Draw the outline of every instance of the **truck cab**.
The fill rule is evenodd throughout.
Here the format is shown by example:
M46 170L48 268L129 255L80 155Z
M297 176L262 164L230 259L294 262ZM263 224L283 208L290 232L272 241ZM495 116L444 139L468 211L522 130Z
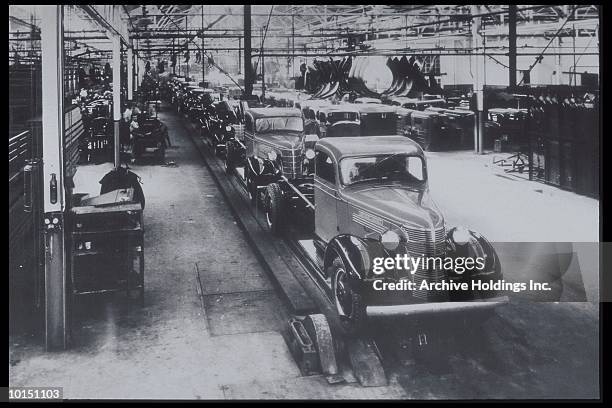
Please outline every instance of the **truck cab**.
M351 106L359 112L360 120L360 131L361 136L370 136L393 135L397 134L397 124L395 108L391 106L380 104L369 103L365 104L352 104Z
M317 113L317 118L320 128L321 138L330 137L361 136L361 123L359 110L347 104L341 104L339 105L333 105L320 108Z
M305 176L305 160L314 158L314 150L306 151L304 143L304 121L301 113L298 109L288 108L252 108L245 112L244 134L242 141L230 140L226 143L226 170L241 164L244 163L244 176L247 192L252 202L256 201L260 190L265 189L267 185L283 177L287 180L299 179Z
M426 160L422 149L416 142L401 136L379 136L373 137L323 138L315 147L314 202L314 240L319 266L316 278L328 289L328 294L346 330L350 332L362 327L368 316L403 315L419 313L417 304L434 304L436 308L450 312L468 309L487 309L507 301L490 292L486 294L470 293L460 298L452 292L421 289L400 293L381 292L374 289L373 281L398 282L409 279L419 288L421 282L466 281L477 279L499 279L502 275L498 257L492 245L478 233L459 227L447 229L443 214L431 198L429 192ZM487 263L482 271L464 274L435 267L418 269L413 273L398 269L385 271L382 275L373 272L372 263L373 258L392 258L406 253L409 257L455 257L468 253L484 254ZM471 301L496 298L490 302L470 303Z

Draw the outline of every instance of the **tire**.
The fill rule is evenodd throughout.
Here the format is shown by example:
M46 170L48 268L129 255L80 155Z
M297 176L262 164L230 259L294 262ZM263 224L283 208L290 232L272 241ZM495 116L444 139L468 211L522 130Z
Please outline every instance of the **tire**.
M267 185L265 199L265 210L267 225L271 232L275 235L280 235L283 231L286 225L287 220L286 217L286 210L282 190L278 182Z
M340 258L336 258L331 266L332 290L333 301L336 308L343 331L347 334L354 334L360 332L365 326L367 319L366 308L364 303L360 294L352 290L348 284L349 280L344 264Z

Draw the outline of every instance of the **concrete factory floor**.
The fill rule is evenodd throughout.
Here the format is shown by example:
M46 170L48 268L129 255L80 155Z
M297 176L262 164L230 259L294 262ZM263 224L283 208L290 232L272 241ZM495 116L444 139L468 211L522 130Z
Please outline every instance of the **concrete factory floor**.
M173 146L167 152L167 161L174 161L177 166L133 165L134 171L142 177L145 196L145 306L126 301L123 295L82 297L73 328L74 346L67 352L45 353L42 342L32 335L9 335L9 386L63 386L65 398L217 399L228 398L595 398L599 397L598 359L598 307L597 303L551 304L534 305L526 303L508 305L493 324L490 335L492 344L481 358L452 361L457 374L438 375L420 371L397 370L386 387L362 388L357 383L329 386L322 376L302 377L281 333L289 314L233 218L227 204L186 133L182 118L166 109L159 116L169 127ZM490 165L490 156L474 157L470 152L428 153L432 195L446 214L450 225L458 223L475 228L494 241L597 241L599 202L539 184L497 176L500 172ZM81 167L77 173L75 192L99 193L98 181L111 165ZM587 268L596 279L597 273L593 245L587 245L583 256L576 259L584 273Z

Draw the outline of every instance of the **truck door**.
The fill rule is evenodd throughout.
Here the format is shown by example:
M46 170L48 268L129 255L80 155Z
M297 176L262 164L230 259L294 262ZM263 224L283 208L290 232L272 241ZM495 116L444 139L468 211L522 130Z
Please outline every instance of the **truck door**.
M337 209L338 193L336 183L335 165L333 159L327 154L321 151L317 151L315 161L314 193L315 197L315 234L325 242L329 242L332 238L338 234L339 229L338 224Z

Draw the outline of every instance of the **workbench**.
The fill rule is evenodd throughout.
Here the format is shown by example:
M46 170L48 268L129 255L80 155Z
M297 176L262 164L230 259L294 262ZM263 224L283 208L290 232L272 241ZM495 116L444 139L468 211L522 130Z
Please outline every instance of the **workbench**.
M91 205L79 206L71 208L70 239L70 270L72 295L79 295L126 291L129 298L131 291L140 291L140 300L144 302L144 238L143 211L140 203L126 202L95 206Z

